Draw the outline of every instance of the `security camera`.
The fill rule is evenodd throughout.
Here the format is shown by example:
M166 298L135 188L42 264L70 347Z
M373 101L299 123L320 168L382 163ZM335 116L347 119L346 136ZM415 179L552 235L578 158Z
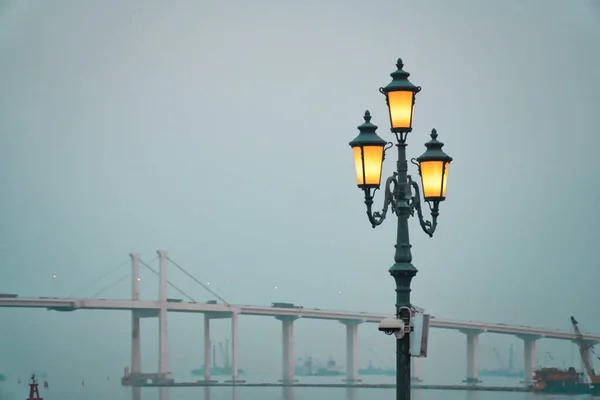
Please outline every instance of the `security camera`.
M405 326L404 322L400 319L396 318L386 318L380 322L378 329L383 332L387 335L391 335L393 334L399 339L403 337L405 332Z

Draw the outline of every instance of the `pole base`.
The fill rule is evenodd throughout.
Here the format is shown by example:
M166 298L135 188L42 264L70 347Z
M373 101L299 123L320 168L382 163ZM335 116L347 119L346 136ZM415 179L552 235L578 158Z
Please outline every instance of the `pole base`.
M208 380L204 379L202 380L197 380L197 383L205 383L207 384L216 383L220 382L218 380L214 380L210 379Z
M358 383L362 382L362 379L361 379L355 378L357 379L344 379L343 382L348 383Z
M228 383L239 384L246 383L246 381L244 380L234 379L230 379L232 380L227 380L223 382Z
M479 383L483 382L477 378L468 378L464 380L461 382L473 385Z
M298 380L294 379L281 379L277 381L280 383L286 384L290 384L298 382Z

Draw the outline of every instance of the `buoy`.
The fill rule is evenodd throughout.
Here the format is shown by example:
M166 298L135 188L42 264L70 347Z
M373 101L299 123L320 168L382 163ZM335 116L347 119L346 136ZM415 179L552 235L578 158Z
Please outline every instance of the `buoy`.
M42 400L44 399L39 396L39 393L38 384L35 378L35 374L32 374L29 384L30 388L29 398L26 400Z

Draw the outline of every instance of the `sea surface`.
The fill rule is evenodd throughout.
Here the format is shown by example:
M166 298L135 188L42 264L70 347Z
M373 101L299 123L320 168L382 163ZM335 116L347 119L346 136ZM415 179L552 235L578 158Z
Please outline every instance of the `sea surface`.
M290 388L274 387L270 388L248 387L188 387L186 388L167 388L168 400L372 400L395 400L395 389L364 388ZM131 388L120 386L120 380L116 378L110 380L106 377L95 379L87 378L83 386L81 380L65 379L49 379L49 389L40 388L41 396L46 400L132 400ZM437 390L413 389L412 400L571 400L591 399L589 395L575 396L543 395L531 393L507 392L465 391L452 390L448 391ZM28 387L25 380L20 384L13 380L0 383L0 400L25 400L28 396ZM486 377L483 384L490 386L518 386L518 380L502 378ZM297 377L304 383L339 383L343 377ZM394 377L361 376L363 383L393 383ZM249 382L276 382L279 377L260 375L256 376L251 375L242 377ZM159 400L159 388L143 388L142 393L142 400ZM460 381L452 382L442 380L437 382L428 381L423 383L460 384ZM198 378L175 376L177 381L192 381ZM228 377L213 377L222 381Z

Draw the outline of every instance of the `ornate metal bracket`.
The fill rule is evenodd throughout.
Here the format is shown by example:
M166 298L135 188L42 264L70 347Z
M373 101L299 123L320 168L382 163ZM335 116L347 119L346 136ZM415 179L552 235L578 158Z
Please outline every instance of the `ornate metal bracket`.
M398 173L394 172L393 175L386 180L384 191L384 204L381 212L372 212L372 206L376 189L372 192L368 189L364 189L365 197L365 202L367 209L367 216L373 228L382 224L386 217L388 209L391 205L393 214L395 212L394 191L396 186L398 183L396 177Z
M364 189L365 197L365 202L367 209L366 213L373 228L381 225L386 218L388 210L391 206L392 213L396 213L397 209L396 205L399 200L395 198L396 188L398 184L396 171L392 176L386 179L384 191L384 198L382 211L373 212L372 210L374 199L374 195L376 190ZM430 237L432 237L437 227L437 218L439 215L439 202L434 201L432 205L428 203L430 209L431 221L425 219L423 215L422 204L420 193L420 189L417 183L413 181L410 175L407 175L408 183L414 191L409 203L410 211L410 215L413 216L416 210L420 225L424 232Z
M374 212L372 211L375 193L379 189L363 189L365 194L365 204L367 209L366 213L373 228L381 225L386 218L388 210L391 206L391 212L398 215L398 205L402 202L408 201L409 211L409 216L414 216L416 210L419 221L422 230L430 237L432 237L437 227L437 218L439 215L439 201L427 202L430 210L431 217L431 221L427 220L423 217L422 203L418 184L412 180L411 176L407 174L407 182L408 186L399 183L397 177L399 172L394 172L393 175L386 180L384 188L384 197L382 210ZM394 145L390 142L386 147L384 153L385 159L385 152ZM420 169L420 165L413 159L410 161ZM410 193L412 187L414 194Z
M408 174L408 181L414 190L414 196L412 196L410 204L411 211L411 215L414 215L414 210L416 210L420 225L423 230L428 236L432 237L436 229L437 225L437 218L439 215L439 201L434 201L432 206L428 203L430 209L431 217L431 221L425 220L423 216L421 204L420 190L418 184L412 180L411 176Z

